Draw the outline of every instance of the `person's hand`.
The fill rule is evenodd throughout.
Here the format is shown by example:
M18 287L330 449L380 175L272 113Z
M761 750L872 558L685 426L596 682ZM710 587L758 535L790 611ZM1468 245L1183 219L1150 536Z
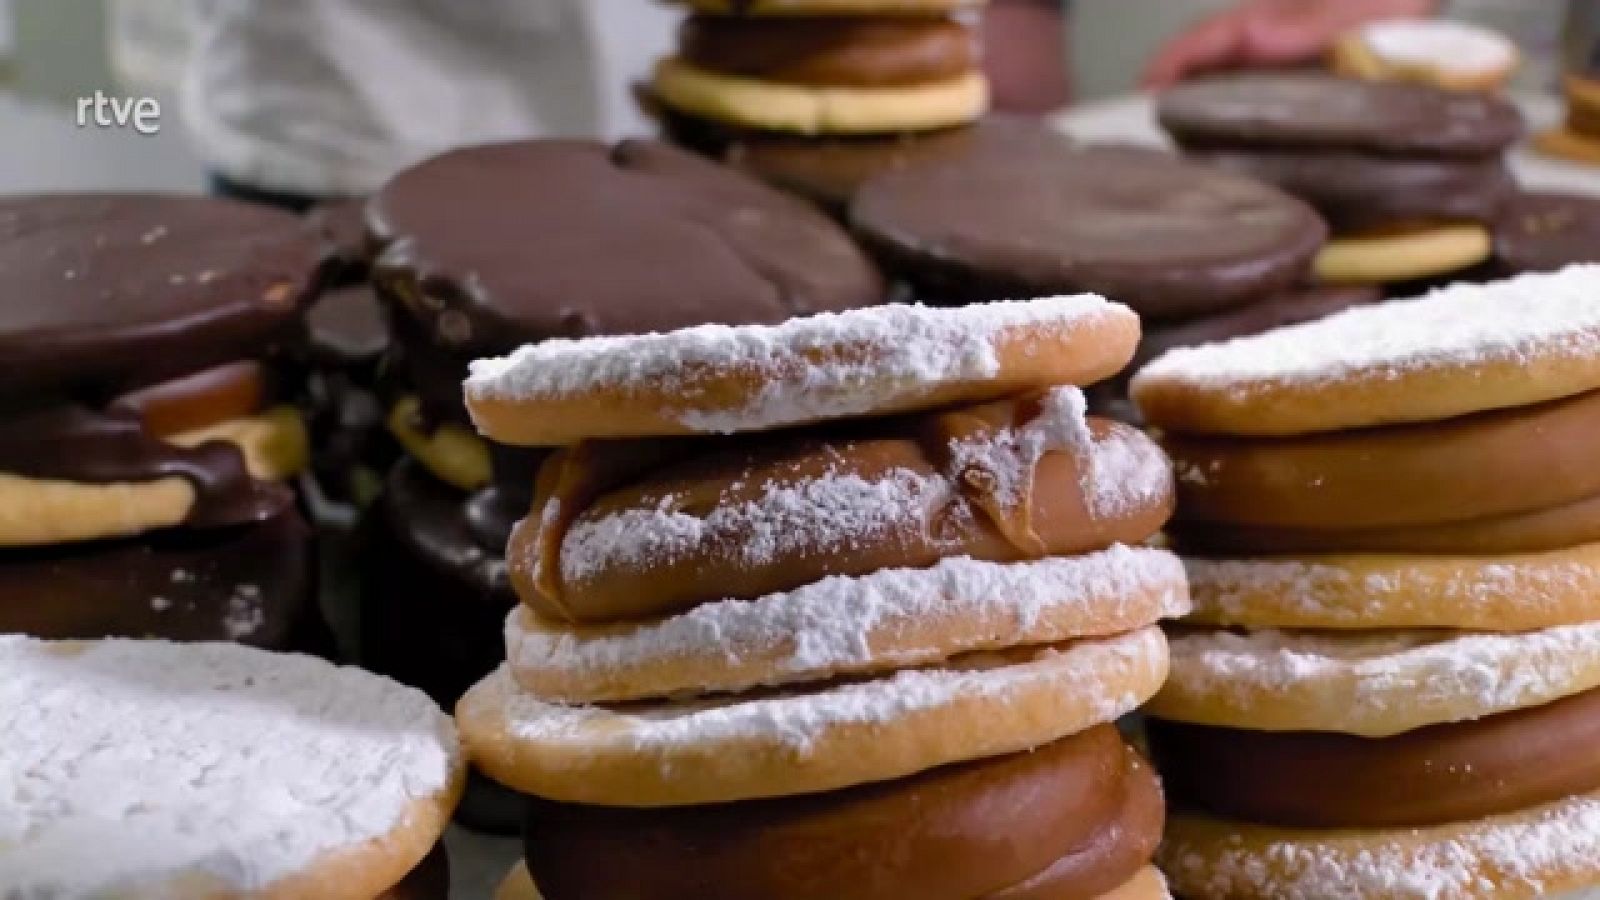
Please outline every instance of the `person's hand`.
M1231 8L1198 22L1167 42L1150 60L1141 79L1145 87L1159 90L1200 72L1256 66L1288 66L1317 60L1340 33L1373 20L1424 16L1432 13L1436 0L1244 0Z
M985 9L982 26L985 68L991 87L994 107L999 110L1023 113L1044 113L1060 108L1069 98L1066 59L1066 33L1060 4L1051 0L993 0Z

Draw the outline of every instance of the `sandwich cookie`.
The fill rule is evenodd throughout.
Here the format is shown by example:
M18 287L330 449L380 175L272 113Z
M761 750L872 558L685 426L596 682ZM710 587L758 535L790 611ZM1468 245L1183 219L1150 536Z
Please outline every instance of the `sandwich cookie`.
M236 645L122 641L54 643L0 636L0 667L13 739L0 754L6 781L29 786L8 799L9 818L0 817L0 861L9 888L30 896L209 897L443 897L412 889L439 884L437 855L399 894L392 891L433 854L461 786L461 759L451 719L420 694L358 669L340 668L308 657L270 654Z
M681 0L685 5L697 12L707 13L758 16L914 15L947 14L958 10L983 6L987 0Z
M1327 231L1310 207L1267 185L1137 148L1074 148L1062 142L1000 142L957 157L921 161L881 175L862 187L851 206L851 224L891 268L929 297L990 298L1092 290L1124 301L1149 320L1184 319L1237 306L1278 293L1303 278Z
M776 326L703 326L665 333L575 341L556 340L525 346L507 357L474 361L464 392L478 430L502 443L550 446L590 439L761 431L833 419L892 414L990 399L1051 385L1089 384L1115 373L1131 357L1140 332L1136 314L1092 294L944 309L898 305L797 318Z
M1355 309L1322 320L1220 344L1172 351L1143 369L1133 380L1133 396L1147 418L1159 427L1184 433L1284 436L1430 421L1557 400L1600 388L1600 308L1592 300L1600 269L1575 265L1554 273L1526 275L1485 285L1455 285L1415 299Z
M1452 19L1395 19L1375 21L1341 35L1330 48L1330 67L1341 75L1377 81L1413 82L1457 91L1491 91L1503 88L1517 70L1521 56L1513 43L1497 31Z
M1452 91L1423 84L1379 83L1321 74L1250 74L1206 79L1176 87L1158 98L1158 121L1188 153L1278 185L1314 205L1330 222L1335 237L1317 257L1316 277L1327 283L1383 284L1440 276L1479 264L1490 256L1488 226L1513 186L1502 155L1521 134L1522 120L1512 104L1493 95Z
M1563 124L1535 135L1534 147L1546 155L1571 162L1588 165L1600 164L1600 83L1581 75L1569 75L1563 82L1563 90L1567 104L1567 116Z

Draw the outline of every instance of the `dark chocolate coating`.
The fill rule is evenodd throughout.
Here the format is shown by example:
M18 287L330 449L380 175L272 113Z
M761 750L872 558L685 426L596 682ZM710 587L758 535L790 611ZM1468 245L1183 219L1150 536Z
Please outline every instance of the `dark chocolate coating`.
M133 411L113 407L101 412L65 405L38 410L0 415L0 471L31 477L94 483L147 481L173 476L185 478L195 488L196 500L184 524L195 527L211 527L260 521L280 512L290 501L293 493L284 485L251 479L238 447L221 440L185 449L150 436Z
M1464 722L1433 725L1384 739L1315 732L1257 732L1151 720L1149 726L1151 743L1174 803L1245 821L1292 827L1335 828L1426 827L1522 810L1600 789L1600 690L1593 690L1543 705Z
M752 17L693 15L681 25L678 44L680 58L698 68L727 76L804 86L878 88L923 85L956 79L978 68L980 48L975 28L951 18L934 16Z
M360 283L327 291L311 306L306 317L308 348L312 364L345 369L372 369L388 349L392 340L388 323L376 294L369 284Z
M728 163L779 187L801 195L841 218L847 215L849 204L863 183L880 174L926 160L947 160L978 152L992 144L1037 143L1068 148L1073 142L1068 136L1035 119L995 114L969 126L919 134L829 138L798 138L767 134L730 135L720 153Z
M747 176L664 144L631 140L614 146L582 141L526 141L472 147L447 153L398 174L369 204L369 230L385 248L376 265L375 280L397 317L396 333L413 368L429 353L436 385L420 394L430 416L459 416L459 385L467 360L547 338L647 332L708 323L774 323L796 316L882 302L887 287L872 265L839 227L808 205ZM456 402L445 408L447 383Z
M446 846L442 839L403 880L378 896L375 900L449 900L450 872L450 861Z
M1166 91L1157 99L1156 112L1160 124L1182 144L1221 148L1342 150L1386 155L1455 158L1480 158L1500 153L1523 135L1523 120L1515 105L1490 93L1450 91L1426 85L1349 79L1323 73L1301 71L1226 75L1190 81Z
M315 582L310 530L291 505L285 505L272 517L257 523L207 530L173 529L121 540L0 550L0 632L29 634L44 639L157 638L179 641L234 641L271 650L307 649L301 638L316 630Z
M318 289L326 265L320 243L299 219L285 212L224 200L195 197L102 194L0 197L0 280L7 286L0 307L0 406L41 405L41 394L95 399L239 358L254 357L291 336L301 312Z
M1500 270L1509 275L1530 272L1553 271L1572 264L1600 262L1600 196L1537 192L1525 192L1512 196L1503 207L1493 229L1495 258Z
M1195 154L1194 159L1273 184L1313 205L1337 234L1411 223L1441 221L1491 222L1515 186L1509 171L1500 157L1477 160L1400 159L1345 152L1295 152L1237 149Z
M305 215L306 222L323 242L327 253L335 260L336 270L333 277L339 283L344 284L365 279L371 258L366 232L366 197L356 197L321 203L309 210Z
M1072 147L1038 141L998 143L957 158L913 163L872 179L855 195L850 222L925 298L955 301L1093 291L1131 306L1141 315L1156 319L1184 318L1240 305L1300 282L1326 235L1326 226L1309 206L1269 185L1144 150Z
M1151 791L1154 781L1108 724L1023 753L939 768L902 779L825 793L700 806L649 809L605 808L529 798L524 838L529 871L547 900L904 900L973 900L1021 885L1079 849L1097 843L1109 826L1122 818L1129 788ZM1111 876L1112 887L1123 883L1145 860L1120 861ZM1144 834L1119 836L1142 842L1146 860L1160 832L1159 821Z

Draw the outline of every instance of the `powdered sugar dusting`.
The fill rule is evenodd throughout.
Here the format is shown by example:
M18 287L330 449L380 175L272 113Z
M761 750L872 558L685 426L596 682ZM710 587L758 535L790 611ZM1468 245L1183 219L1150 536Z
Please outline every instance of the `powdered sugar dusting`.
M1306 632L1263 630L1243 634L1208 630L1173 637L1171 684L1189 697L1214 697L1234 709L1248 704L1253 696L1270 696L1339 679L1354 679L1351 706L1341 712L1352 720L1384 716L1396 710L1455 708L1473 711L1469 718L1538 705L1593 688L1600 673L1600 621L1523 633L1499 634L1432 631Z
M1092 438L1085 418L1086 402L1082 391L1075 387L1057 387L1042 396L1038 414L1018 428L1001 428L951 440L949 450L952 478L959 478L964 471L978 470L986 474L990 491L1002 508L1012 508L1021 504L1031 486L1035 467L1044 453L1065 450L1086 458L1092 446Z
M564 580L579 581L610 568L642 569L721 547L743 566L760 566L790 553L831 553L861 540L907 528L928 518L931 510L952 502L954 490L946 480L896 468L880 479L867 479L851 472L783 484L769 483L757 499L744 503L718 506L702 517L675 509L669 496L655 509L627 510L574 523L562 541L560 565Z
M538 743L579 745L586 748L646 751L707 744L751 742L781 746L803 757L818 735L831 728L851 724L882 724L969 698L986 698L1002 704L1016 691L1049 685L1087 700L1094 722L1111 721L1136 707L1146 696L1108 691L1107 685L1145 671L1166 654L1160 629L1152 627L1112 638L1077 642L1062 649L1041 648L1025 663L1004 655L983 653L960 657L945 668L903 670L882 678L834 686L810 692L787 692L756 698L725 695L678 702L621 707L567 706L550 703L518 689L507 666L501 667L476 689L474 702L493 705L513 738Z
M452 722L424 694L355 668L339 668L310 657L271 654L238 645L113 641L70 647L6 635L0 641L0 830L0 877L9 897L101 896L153 888L184 874L204 874L232 891L255 891L303 870L320 855L392 833L413 804L446 789L457 767L457 740Z
M1361 39L1377 54L1392 63L1438 67L1450 72L1474 74L1511 65L1516 59L1516 48L1504 35L1492 30L1449 19L1395 19L1371 23L1361 30Z
M1572 596L1586 590L1600 591L1600 570L1586 562L1552 560L1536 554L1522 558L1510 557L1495 563L1472 558L1453 571L1436 564L1416 572L1402 560L1386 565L1376 562L1362 570L1313 561L1185 559L1197 613L1210 620L1247 625L1258 624L1275 607L1288 615L1357 628L1372 618L1372 606L1390 598L1402 600L1415 589L1418 577L1428 577L1428 594L1441 613L1440 627L1482 617L1490 610L1514 606L1530 613L1563 608Z
M948 381L990 378L999 373L998 341L1024 328L1062 337L1130 311L1092 294L947 308L891 305L802 317L772 326L705 325L666 333L549 341L523 346L508 357L475 360L465 383L467 399L528 400L578 397L597 390L670 396L682 403L673 413L685 427L702 432L721 433L866 414L882 408L892 399L922 394L928 386ZM762 386L745 405L729 408L698 392L697 379L743 373ZM829 364L813 362L829 352Z
M1023 644L1046 611L1095 605L1125 608L1137 597L1159 594L1156 616L1180 616L1188 609L1182 566L1175 556L1162 550L1117 546L1095 554L1010 564L983 562L964 557L948 558L927 569L888 569L857 577L834 576L789 592L768 595L752 601L719 601L631 631L588 636L564 630L524 629L522 611L513 611L505 627L512 668L554 669L582 676L601 675L710 653L734 660L749 654L770 658L772 685L874 664L878 668L925 664L967 649ZM956 648L896 644L893 653L873 648L908 623L933 619L961 622L980 618L987 624L982 632L963 635L967 643Z
M1179 890L1210 897L1249 896L1305 900L1449 900L1484 896L1546 896L1553 900L1582 900L1596 896L1593 888L1557 895L1544 893L1549 882L1573 872L1593 872L1600 857L1600 796L1573 797L1530 811L1442 829L1434 840L1421 840L1426 831L1406 831L1395 841L1384 841L1370 834L1310 833L1301 839L1272 841L1264 849L1238 841L1220 848L1208 842L1203 852L1185 842L1183 828L1174 829L1160 853L1160 861Z
M1600 354L1600 265L1577 265L1552 273L1535 273L1486 284L1455 283L1414 299L1353 308L1326 318L1225 342L1171 350L1144 368L1135 378L1135 391L1142 383L1165 382L1248 391L1249 384L1323 384L1361 376L1385 381L1410 372L1461 368L1496 362L1522 363L1534 358L1592 358Z
M1134 429L1117 425L1094 443L1085 472L1083 486L1090 511L1097 519L1110 520L1130 515L1136 510L1149 507L1172 493L1173 478L1167 457L1153 441Z

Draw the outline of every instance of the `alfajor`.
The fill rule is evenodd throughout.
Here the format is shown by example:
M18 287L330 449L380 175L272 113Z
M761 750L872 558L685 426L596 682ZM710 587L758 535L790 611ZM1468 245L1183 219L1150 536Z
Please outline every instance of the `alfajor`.
M75 898L317 898L360 900L438 900L446 896L448 867L440 839L460 791L464 766L455 729L448 716L420 693L359 669L336 667L322 660L221 643L175 644L159 641L48 642L19 636L0 636L0 689L10 738L0 750L0 781L12 786L0 817L0 872L9 896Z
M1124 307L1083 296L955 309L892 307L799 319L774 327L697 328L656 335L541 345L475 364L466 403L490 437L562 444L541 466L529 515L513 531L506 562L523 605L506 620L507 663L464 696L457 711L472 760L489 776L527 795L524 837L529 880L547 900L731 900L735 898L872 900L1064 897L1166 898L1165 881L1149 867L1165 812L1159 781L1111 724L1157 691L1167 672L1166 640L1155 623L1189 609L1181 562L1147 543L1171 514L1172 473L1156 445L1133 428L1087 416L1079 384L1111 375L1133 354L1138 322ZM550 416L551 403L586 414Z
M1314 205L1328 221L1335 235L1314 264L1318 281L1336 284L1386 284L1447 276L1488 260L1492 243L1487 229L1513 185L1502 155L1522 133L1522 119L1510 102L1491 94L1448 90L1425 84L1368 81L1316 73L1278 73L1219 77L1192 82L1167 91L1158 100L1159 123L1193 157L1274 183Z
M306 647L319 637L311 594L310 548L288 481L307 466L305 425L288 402L282 352L296 340L303 313L321 286L325 256L315 236L293 215L221 200L161 195L67 194L0 198L0 273L11 287L0 307L0 630L57 639L152 635L185 640L239 640L269 648Z
M1181 516L1170 533L1187 560L1195 611L1172 639L1172 677L1149 705L1151 746L1178 809L1160 859L1177 892L1198 898L1538 898L1600 884L1600 858L1593 837L1600 822L1600 772L1587 749L1600 734L1600 560L1588 459L1600 348L1600 269L1583 266L1482 285L1462 285L1228 343L1172 351L1136 375L1133 392L1176 462Z

